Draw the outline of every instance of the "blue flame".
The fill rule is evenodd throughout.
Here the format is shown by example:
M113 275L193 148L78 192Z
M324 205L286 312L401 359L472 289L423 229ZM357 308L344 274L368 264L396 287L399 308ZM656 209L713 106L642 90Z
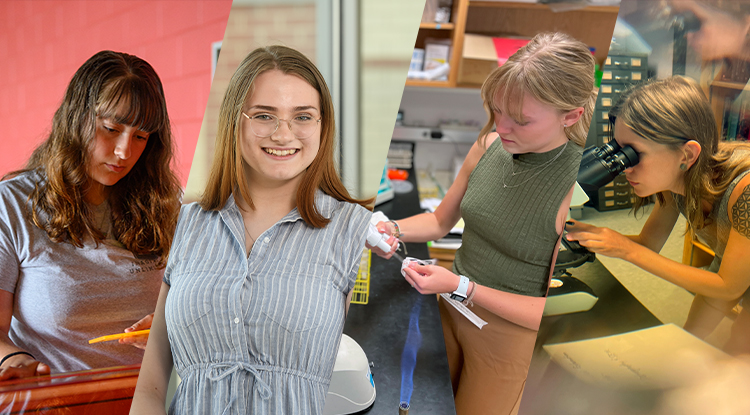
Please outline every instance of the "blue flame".
M418 350L421 344L422 338L419 328L419 318L423 296L420 295L414 305L410 315L409 329L407 335L406 340L402 354L401 365L401 376L402 374L400 402L410 403L413 388L413 372L416 365L416 359Z

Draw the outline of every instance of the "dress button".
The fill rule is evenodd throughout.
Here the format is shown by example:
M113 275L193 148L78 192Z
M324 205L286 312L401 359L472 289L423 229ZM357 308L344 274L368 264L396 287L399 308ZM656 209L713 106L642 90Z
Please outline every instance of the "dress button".
M234 321L235 324L238 324L240 320L239 318L235 318Z
M267 243L271 240L269 239L271 238L265 237L263 241L265 242L263 243Z

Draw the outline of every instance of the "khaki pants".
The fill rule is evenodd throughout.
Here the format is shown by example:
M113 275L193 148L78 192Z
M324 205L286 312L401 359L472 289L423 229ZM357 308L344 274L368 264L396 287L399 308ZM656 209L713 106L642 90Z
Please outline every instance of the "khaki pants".
M492 414L516 414L518 411L537 335L536 331L519 326L489 312L481 307L475 305L471 311L489 323L480 330L456 310L441 299L439 305L455 401L457 415Z

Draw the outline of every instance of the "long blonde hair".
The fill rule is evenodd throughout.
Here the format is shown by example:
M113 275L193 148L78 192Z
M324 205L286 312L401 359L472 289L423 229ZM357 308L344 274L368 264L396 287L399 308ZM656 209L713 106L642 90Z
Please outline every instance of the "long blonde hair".
M501 66L493 70L482 85L481 94L489 119L480 133L480 144L485 145L486 136L492 131L495 122L494 111L498 109L506 109L510 117L519 122L523 122L522 106L524 95L528 94L540 102L553 107L562 112L568 112L580 107L584 108L583 116L573 125L565 128L567 138L583 148L592 118L596 97L596 90L594 86L595 59L585 44L563 33L540 33L514 54ZM495 108L494 98L500 88L504 90L500 108Z
M680 76L675 76L670 78L650 82L633 89L621 103L617 119L639 136L679 151L687 141L694 140L700 144L701 151L695 163L684 172L684 215L692 229L701 229L704 225L704 216L701 204L702 199L713 204L717 197L721 197L735 178L741 173L750 169L750 157L731 157L734 151L741 150L750 151L750 145L739 143L720 143L716 122L710 105L698 83L692 79ZM637 197L634 209L637 211L647 203L647 199ZM663 193L658 193L657 200L663 204L665 200Z
M317 228L324 227L329 221L317 209L314 202L315 194L318 189L340 201L345 201L366 206L372 200L358 200L351 197L342 182L335 167L334 158L334 145L335 127L333 102L328 88L323 77L313 63L301 53L288 47L275 45L256 49L246 56L233 75L220 107L216 148L210 174L205 191L199 203L205 210L217 210L222 208L231 194L241 198L250 208L254 208L253 202L248 192L249 184L245 178L239 139L242 107L249 95L253 93L253 85L259 75L270 70L278 70L285 74L290 74L299 76L319 92L321 109L321 138L320 147L314 160L304 173L297 192L296 202L299 213L307 224Z

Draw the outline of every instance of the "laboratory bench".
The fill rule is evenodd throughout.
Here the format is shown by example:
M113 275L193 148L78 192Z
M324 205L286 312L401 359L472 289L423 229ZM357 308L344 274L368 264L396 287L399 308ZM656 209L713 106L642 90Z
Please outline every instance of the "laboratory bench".
M527 415L609 413L647 413L659 397L659 392L635 392L609 391L594 387L579 380L552 361L543 349L544 345L596 338L639 330L662 324L597 260L568 270L575 277L589 286L599 299L590 311L542 318L519 415ZM394 414L398 405L401 381L400 366L401 354L409 324L409 314L419 294L409 286L400 273L400 263L395 259L387 260L374 256L372 261L369 305L352 305L344 331L360 344L374 366L372 370L377 390L377 397L370 414ZM434 296L423 296L420 324L423 338L414 375L414 389L411 405L411 413L455 414L439 314ZM409 180L416 186L410 193L396 195L393 200L375 207L391 219L397 220L421 213L414 171L410 170ZM425 259L431 255L425 244L407 244L408 256ZM625 408L620 412L612 412L613 400L620 402L613 405Z
M376 388L376 399L368 415L397 413L400 400L401 378L401 356L409 328L410 316L416 302L421 298L419 325L422 338L413 375L413 391L410 404L410 414L455 415L455 410L448 366L436 295L422 295L410 286L400 273L401 263L396 259L385 260L373 254L370 273L371 277L368 305L351 305L346 321L344 332L356 341L363 349L369 361L373 363L372 372ZM410 170L409 180L415 185L411 192L396 195L394 199L376 207L375 211L381 211L391 219L397 220L421 213L414 171ZM407 244L408 256L423 259L429 258L427 244Z
M574 277L587 284L599 298L592 310L571 314L543 317L541 322L519 414L524 415L554 415L599 413L612 415L619 414L648 414L659 399L660 391L620 391L595 386L578 379L553 361L543 349L544 345L590 339L620 334L661 325L661 321L652 314L597 260L568 270Z

